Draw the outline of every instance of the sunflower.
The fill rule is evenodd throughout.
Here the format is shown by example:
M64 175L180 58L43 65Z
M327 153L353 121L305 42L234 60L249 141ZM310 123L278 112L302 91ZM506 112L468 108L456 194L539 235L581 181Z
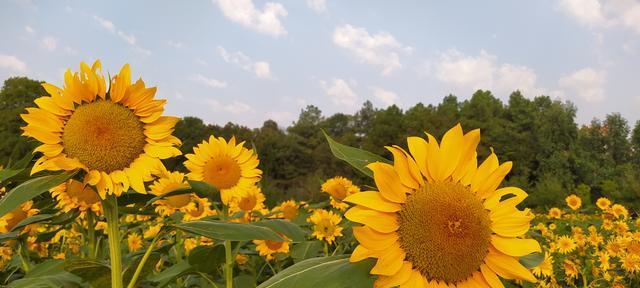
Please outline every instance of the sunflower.
M278 233L280 237L282 237L285 241L260 240L253 240L253 242L256 246L256 250L260 256L264 256L268 262L274 258L274 254L279 253L289 253L289 240L282 234Z
M566 236L562 236L558 238L556 242L556 246L558 250L561 254L566 254L571 252L576 249L576 244L574 240L570 237Z
M640 256L639 256L632 254L628 254L621 258L621 267L626 271L629 273L636 273L640 271Z
M11 231L17 224L26 219L39 213L39 210L32 207L33 203L32 201L27 201L16 208L10 212L1 217L0 218L0 233L7 233ZM27 225L24 230L26 231L30 230L31 225Z
M623 205L619 204L615 204L611 206L611 213L617 218L621 218L621 217L625 219L628 217L629 213L628 211Z
M183 163L190 172L187 177L192 180L201 181L205 181L220 190L222 200L225 205L230 202L232 198L251 188L254 184L260 180L262 172L258 167L259 161L257 155L254 151L243 147L244 142L237 143L234 136L228 142L222 137L216 138L211 136L208 141L204 141L193 149L194 153L185 155L188 160Z
M596 254L599 264L599 266L601 269L606 271L606 270L610 269L610 265L609 261L610 259L610 255L605 251L601 251Z
M86 213L86 211L91 211L100 216L102 212L102 208L99 196L89 185L72 179L71 179L66 182L50 190L51 194L57 201L57 207L66 212L77 208L82 213Z
M563 263L563 269L564 267L565 274L569 279L573 278L577 278L579 273L579 269L577 265L572 261L568 259L565 259Z
M168 172L164 173L160 173L163 175L151 185L149 187L151 194L158 196L177 190L189 189L190 187L188 183L185 179L185 174L178 172ZM191 192L177 195L168 196L154 202L156 212L163 216L167 216L171 215L177 211L185 212L189 203L191 203L194 196Z
M357 205L346 212L345 218L365 226L353 227L354 236L359 242L350 259L353 263L369 257L378 258L370 273L379 275L375 287L429 287L436 285L455 287L487 287L501 284L498 276L508 279L517 279L536 282L534 275L518 261L520 256L541 251L541 247L536 240L520 238L529 230L530 222L534 217L529 210L520 211L515 207L528 195L522 190L511 186L496 190L513 165L510 161L499 165L497 156L493 153L477 168L476 147L480 140L480 132L476 129L464 135L461 125L457 125L445 134L440 144L434 137L427 133L428 141L418 137L408 137L409 154L398 146L388 147L394 157L394 165L377 162L366 166L372 170L378 192L371 191L355 193L344 200ZM504 200L502 196L514 196Z
M272 213L274 213L274 217L279 218L285 219L291 221L293 221L297 216L299 212L299 206L301 205L294 200L287 200L272 209Z
M350 206L342 201L344 198L353 194L360 192L360 189L356 186L348 179L340 176L336 176L336 177L329 179L321 185L321 191L327 193L332 197L330 202L333 207L342 211L346 210Z
M606 210L610 207L611 203L612 202L608 199L604 197L600 197L596 202L597 207L602 210Z
M560 208L552 207L554 208L550 208L548 212L548 217L552 219L560 219L562 215L562 210L558 209Z
M263 214L267 214L268 210L264 206L265 197L261 190L258 186L254 185L252 187L245 190L240 193L233 198L229 204L229 211L231 214L240 212L244 212L242 220L244 222L250 221L255 218L253 214L256 213Z
M333 213L335 212L319 209L314 211L312 215L306 221L314 224L312 236L314 236L318 239L327 241L328 244L332 244L334 240L338 237L342 236L342 227L338 226L342 219L340 215Z
M143 239L139 234L134 232L134 233L129 234L127 238L128 249L131 253L132 252L142 249Z
M217 214L217 211L211 208L211 204L207 198L201 198L194 195L193 198L194 201L190 202L185 209L186 212L183 217L183 221L192 221L201 219L208 216L212 216Z
M581 198L574 194L572 194L565 198L565 200L567 204L567 206L573 210L576 210L580 208L582 204L582 202Z
M532 273L539 277L543 276L548 277L549 277L553 275L553 265L554 261L552 257L549 253L545 252L544 255L544 259L542 263L538 266L534 268L533 267Z
M171 135L178 118L166 116L162 116L166 100L157 100L153 98L157 88L146 88L143 81L139 80L132 84L129 65L124 65L118 74L110 80L110 89L107 90L100 61L96 61L91 68L84 61L80 65L80 73L66 72L64 88L60 88L48 83L42 85L50 96L44 96L34 100L38 108L27 108L27 114L20 114L27 124L22 130L24 136L32 137L43 143L33 151L44 154L35 162L31 174L44 170L67 170L81 169L87 172L83 182L95 186L99 195L104 199L107 194L119 195L130 187L140 193L146 193L143 182L151 179L151 171L162 165L161 160L182 154L175 146L181 143L179 139Z

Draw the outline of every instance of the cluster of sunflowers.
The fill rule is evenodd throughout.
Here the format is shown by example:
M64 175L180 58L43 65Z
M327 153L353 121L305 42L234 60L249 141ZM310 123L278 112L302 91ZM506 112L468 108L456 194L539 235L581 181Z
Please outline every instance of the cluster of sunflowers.
M132 81L128 64L117 74L105 80L99 60L90 66L82 62L79 72L66 71L63 89L47 83L42 85L49 95L34 100L38 108L29 108L22 116L26 123L23 134L41 143L34 151L35 161L28 157L0 173L0 186L8 186L0 202L0 281L12 287L190 287L502 287L506 285L546 285L575 284L588 266L597 277L592 283L631 283L628 276L640 270L638 256L640 244L626 222L628 213L615 205L606 205L597 226L581 227L583 214L558 212L558 219L542 218L534 231L530 229L534 214L528 209L518 208L528 194L519 188L500 186L512 167L512 162L500 163L493 151L483 162L478 162L479 129L465 132L459 124L449 130L440 141L431 135L407 138L407 150L395 145L386 147L393 157L393 161L356 148L342 145L327 137L335 155L374 179L375 187L365 191L347 179L339 176L325 181L319 192L328 196L328 201L317 203L290 200L268 208L260 184L262 174L257 153L242 142L213 136L194 147L192 153L186 154L185 171L167 171L162 161L180 155L180 140L172 135L178 117L163 116L165 100L154 99L156 88L147 88L142 80ZM567 277L555 277L552 259L564 265ZM571 231L571 236L559 236L561 231ZM589 263L588 255L598 255Z
M547 214L540 214L534 221L534 226L533 230L537 232L535 238L539 240L545 251L544 261L532 271L541 279L540 285L546 287L572 286L583 287L640 287L640 278L638 274L640 270L640 217L635 220L631 219L627 208L620 204L614 204L608 198L602 197L596 201L596 207L583 208L582 199L573 193L565 199L567 207L562 209L557 207L550 208Z

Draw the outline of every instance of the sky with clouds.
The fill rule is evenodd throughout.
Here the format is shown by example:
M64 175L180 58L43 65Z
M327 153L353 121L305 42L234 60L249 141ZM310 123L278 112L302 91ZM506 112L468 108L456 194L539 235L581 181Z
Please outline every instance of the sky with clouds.
M542 94L575 103L578 108L577 122L584 123L612 112L619 112L633 123L640 118L640 0L628 0L442 1L233 0L171 1L43 1L9 0L0 2L0 80L21 75L61 85L64 71L70 67L76 69L79 62L101 59L106 72L116 73L124 63L130 63L135 76L158 88L158 97L168 99L167 113L179 116L197 116L209 123L223 124L230 121L253 127L270 118L286 126L296 119L301 109L310 104L318 106L327 115L338 112L353 113L368 99L378 108L394 104L406 109L417 103L435 104L450 93L467 100L476 89L488 89L505 102L510 92L517 89L530 98Z

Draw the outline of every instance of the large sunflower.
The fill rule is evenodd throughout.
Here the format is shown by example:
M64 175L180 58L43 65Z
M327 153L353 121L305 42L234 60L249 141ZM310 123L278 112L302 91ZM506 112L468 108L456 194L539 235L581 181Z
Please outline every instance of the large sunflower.
M163 116L165 100L154 99L156 87L147 88L141 79L132 84L129 65L124 65L118 74L111 79L108 91L99 60L90 67L83 61L80 65L80 73L66 70L64 89L47 83L42 85L50 96L43 96L34 101L39 108L27 108L27 113L20 116L28 123L23 129L23 135L34 138L43 143L34 150L43 154L37 161L31 172L33 174L43 170L72 170L80 168L87 172L84 182L96 186L98 194L103 198L108 194L119 195L130 187L141 193L146 193L143 182L151 180L151 172L162 164L159 160L182 154L175 146L180 144L180 140L171 135L178 118Z
M259 161L257 156L253 151L244 147L244 142L237 143L234 136L228 142L222 137L216 138L212 135L208 141L204 141L194 148L194 153L185 155L188 160L184 163L185 167L191 172L187 175L189 179L197 181L205 181L220 190L222 200L225 205L231 202L232 199L243 194L243 192L253 188L254 184L260 180L262 172L258 167Z
M501 165L493 152L478 168L476 149L480 139L480 132L476 129L464 135L461 126L457 125L445 134L440 145L434 137L428 134L428 141L418 137L408 137L409 154L398 146L388 147L394 157L394 165L377 162L367 165L373 172L378 192L371 191L358 193L348 197L344 200L357 205L346 212L345 217L364 226L353 228L353 232L359 243L351 257L351 261L358 261L369 257L378 258L370 273L379 275L375 287L503 287L498 277L536 282L535 278L528 269L519 263L519 257L542 250L536 240L520 238L528 231L533 216L528 210L520 211L516 207L527 195L523 190L513 187L496 189L511 169L512 163L507 161ZM501 200L508 195L512 198Z

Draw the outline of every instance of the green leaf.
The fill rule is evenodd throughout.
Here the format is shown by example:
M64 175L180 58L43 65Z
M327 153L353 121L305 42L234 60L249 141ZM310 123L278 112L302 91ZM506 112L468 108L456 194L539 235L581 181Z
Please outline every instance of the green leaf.
M8 287L18 288L19 287L72 287L80 287L82 280L81 278L68 272L63 270L64 264L65 264L63 260L45 260L45 261L31 268L31 270L21 279L11 282Z
M73 221L80 215L80 211L78 209L74 209L70 211L59 215L58 215L51 219L51 220L49 224L54 225L64 225L69 223Z
M189 188L182 188L174 190L173 190L158 196L154 197L146 202L145 206L149 206L150 205L154 202L161 199L171 196L172 196L191 193L191 189Z
M65 270L81 278L85 281L89 283L93 287L111 287L111 270L109 266L105 263L99 261L86 259L75 259L73 260L67 260L64 266Z
M306 240L307 233L303 230L297 225L289 221L284 220L280 219L269 219L271 220L266 220L250 223L255 225L269 228L284 235L290 239L295 242L301 242Z
M369 177L373 177L373 172L369 169L365 167L369 164L376 162L390 163L389 160L368 151L345 145L339 143L332 139L328 134L323 131L332 152L334 156L340 159L345 161L352 166Z
M283 239L274 231L268 228L255 225L248 223L243 223L225 222L213 220L202 220L196 221L187 222L175 225L176 228L195 234L215 239L237 241L262 240L283 241Z
M218 189L206 182L200 181L198 181L188 180L189 185L190 185L193 192L197 195L202 198L214 197L217 194L219 198L219 193Z
M291 250L291 256L296 263L306 259L313 258L317 257L320 252L322 251L323 247L323 243L320 241L306 241L301 243L294 245Z
M29 180L19 185L7 193L0 201L0 217L1 217L17 208L22 204L47 191L52 188L61 184L73 176L78 171L71 171L55 175L49 175Z
M5 241L16 239L20 235L20 231L12 231L12 232L0 234L0 243L4 242Z
M319 287L328 288L344 288L373 287L374 278L369 273L374 264L374 259L369 259L354 263L350 263L348 259L349 255L339 255L341 256L322 257L305 260L291 266L272 277L257 287L260 288L282 288L286 287L307 288L315 288Z
M149 257L144 264L140 273L137 283L139 283L148 275L153 271L154 267L161 257L160 253L152 252ZM123 281L128 284L131 280L139 264L142 259L143 255L138 255L125 270L123 276Z
M25 157L20 160L6 169L0 171L0 183L1 183L17 175L26 169L26 168L32 159L33 158L33 154L32 153L28 153Z
M240 275L236 277L233 278L233 287L249 288L253 288L256 287L256 281L254 276L244 274L246 275Z
M12 231L17 231L21 229L21 228L30 224L38 223L44 221L49 220L55 217L55 215L51 214L38 214L27 218L21 221L14 226L11 230Z
M182 261L162 271L157 274L149 276L146 280L156 283L160 283L156 287L163 287L170 283L179 277L186 274L191 273L193 269L187 261Z
M536 267L540 265L544 260L544 253L542 252L535 252L528 255L520 257L519 262L528 269L531 269Z
M209 274L215 274L215 272L220 265L225 262L225 253L224 246L219 244L214 246L200 246L196 247L189 253L188 260L189 264L197 271Z

